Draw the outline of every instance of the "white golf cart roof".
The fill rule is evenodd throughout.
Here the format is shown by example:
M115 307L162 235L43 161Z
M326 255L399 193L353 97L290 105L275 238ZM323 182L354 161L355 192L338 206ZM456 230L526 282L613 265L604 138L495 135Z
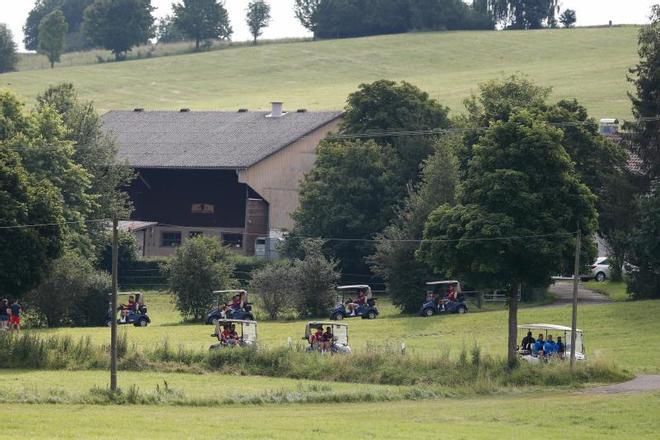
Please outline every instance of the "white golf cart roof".
M569 327L559 325L539 323L540 324L532 324L518 325L519 329L549 330L560 331L567 331L569 332L573 330ZM579 329L576 329L576 332L583 332Z
M309 338L311 334L313 329L320 327L331 327L333 335L337 343L341 345L348 345L348 325L343 323L339 323L336 321L311 321L307 323L305 331L305 338Z
M369 285L344 285L342 286L337 286L337 290L346 290L365 289L371 289Z
M444 281L437 281L427 282L426 285L434 285L453 284L459 284L459 281L455 280L446 280Z
M224 324L222 323L229 324L235 323L246 324L252 324L256 325L257 323L256 321L246 320L225 319L224 319L219 319L217 324Z
M215 294L228 293L247 293L247 291L245 290L217 290L212 292Z
M348 324L343 323L339 323L336 321L311 321L307 323L307 327L329 326L334 327L348 327Z
M225 326L225 325L236 324L240 325L241 329L241 337L243 341L248 344L256 344L257 336L257 322L255 321L242 320L226 319L222 319L217 321L216 330L217 334L220 334L221 328Z

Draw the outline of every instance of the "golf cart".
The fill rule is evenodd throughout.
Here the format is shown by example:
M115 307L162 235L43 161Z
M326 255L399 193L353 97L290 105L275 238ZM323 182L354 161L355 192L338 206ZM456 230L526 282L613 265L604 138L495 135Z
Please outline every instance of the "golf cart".
M546 362L549 358L562 359L570 359L571 345L571 328L564 326L552 324L542 324L532 324L518 325L519 333L526 335L530 332L533 338L538 337L539 334L543 334L544 340L548 341L548 336L553 336L555 341L560 337L565 345L565 350L564 354L554 353L545 357L541 356L535 349L533 345L526 347L522 344L518 348L518 353L521 358L530 363L538 363L545 360ZM576 361L583 361L586 359L585 348L583 342L583 333L581 329L576 329Z
M374 319L378 316L379 312L375 304L375 300L372 296L372 291L369 285L347 285L337 287L337 305L330 313L330 319L335 320L340 320L347 318L360 317L364 319ZM353 297L358 298L353 301ZM350 301L345 300L349 297Z
M253 321L254 320L254 316L252 312L252 305L248 301L248 296L247 291L243 290L220 290L212 292L217 295L217 303L207 312L206 323L207 324L217 325L218 320L229 319ZM231 304L227 308L224 303L224 299L229 295L233 298L238 297L240 302L237 302L235 306Z
M429 317L435 314L441 314L454 313L463 314L468 312L468 308L465 302L465 296L462 292L460 282L455 280L447 280L445 281L435 281L426 283L427 289L425 300L419 312L419 315ZM451 300L446 298L452 289L455 293L456 300Z
M126 300L126 304L121 303L113 314L112 306L110 304L106 318L106 325L110 327L114 315L117 320L117 324L122 325L126 325L131 324L137 327L146 327L151 321L147 313L147 308L144 303L144 295L139 292L131 292L127 293L118 293L118 297Z
M219 319L216 325L215 333L210 336L217 338L219 342L209 347L209 350L214 350L227 347L256 347L257 341L257 322L253 321L229 319ZM223 331L226 327L228 329L234 326L237 334L235 338L227 337L223 337Z
M318 329L325 331L328 327L331 329L332 337L330 341L325 341L329 346L330 353L350 354L351 350L348 339L348 325L343 323L318 321L311 321L307 323L303 339L309 342L307 349L308 352L312 352L316 351L325 352L326 350L323 346L323 342L318 340L315 335Z

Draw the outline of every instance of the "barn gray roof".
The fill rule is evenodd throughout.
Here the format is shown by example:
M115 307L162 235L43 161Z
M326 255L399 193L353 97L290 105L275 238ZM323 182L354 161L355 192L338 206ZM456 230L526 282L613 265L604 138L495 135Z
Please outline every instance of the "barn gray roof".
M118 159L135 168L196 168L239 169L251 166L310 133L340 117L342 112L291 112L279 118L269 118L269 112L236 112L112 111L102 116L103 129L118 142Z

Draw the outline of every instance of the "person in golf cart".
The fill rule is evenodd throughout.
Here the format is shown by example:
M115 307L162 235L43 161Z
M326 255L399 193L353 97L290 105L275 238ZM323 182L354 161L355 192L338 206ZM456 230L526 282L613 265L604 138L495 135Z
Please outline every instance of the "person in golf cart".
M137 307L138 305L133 295L130 295L128 298L127 304L122 304L119 306L122 318L125 320L129 313L137 311Z
M529 324L517 326L519 330L527 331L528 336L524 338L523 342L518 350L518 354L526 361L532 363L544 362L553 359L563 360L571 349L570 344L572 331L570 327L552 324ZM575 338L576 347L575 354L575 359L581 361L586 359L583 341L583 334L580 329L576 329ZM538 336L535 342L530 343L531 336L530 335L532 331L539 331ZM554 341L553 332L557 337L557 342ZM563 341L569 341L568 345Z
M345 318L358 317L365 319L373 319L377 317L379 313L375 303L370 286L366 285L347 285L347 286L337 286L337 306L332 309L330 313L330 319L335 320L341 320ZM347 301L346 299L349 293L357 293L357 299L353 300L351 296Z
M311 321L307 323L304 338L310 343L306 350L309 352L335 353L346 354L351 353L351 349L348 342L348 325L339 323Z
M248 301L248 296L246 290L220 290L212 292L218 296L218 302L207 312L206 323L216 325L219 320L229 319L240 320L254 320L254 316L252 312L252 306ZM223 302L227 294L232 294L230 303Z
M257 323L253 321L235 320L228 319L226 320L220 320L216 327L216 332L210 336L217 338L219 343L213 345L208 349L212 350L225 347L243 347L256 346L257 339L257 330L256 332ZM240 334L237 330L237 326L241 327Z

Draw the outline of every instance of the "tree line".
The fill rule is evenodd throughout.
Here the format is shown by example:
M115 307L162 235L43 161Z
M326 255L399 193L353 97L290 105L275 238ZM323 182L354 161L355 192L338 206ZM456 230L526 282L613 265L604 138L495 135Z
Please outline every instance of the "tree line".
M9 92L0 92L0 197L3 207L0 222L0 284L3 298L22 298L30 303L34 319L50 326L99 323L107 310L107 296L110 286L110 276L100 270L101 254L108 245L107 220L113 216L126 217L132 207L123 189L133 179L133 171L115 161L116 146L103 132L99 117L91 103L81 100L71 83L50 87L38 97L33 110L26 110L23 103Z

